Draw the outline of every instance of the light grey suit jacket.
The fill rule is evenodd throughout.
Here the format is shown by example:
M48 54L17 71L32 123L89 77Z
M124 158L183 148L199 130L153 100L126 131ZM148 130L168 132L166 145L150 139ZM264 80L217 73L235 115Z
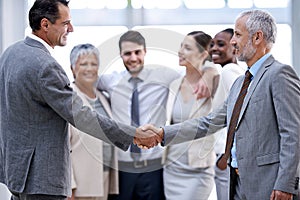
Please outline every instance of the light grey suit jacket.
M247 199L269 199L273 189L287 192L295 194L299 191L298 187L299 175L298 167L299 163L299 155L300 149L299 145L300 129L300 84L298 76L292 67L280 63L270 56L263 64L252 81L248 92L244 101L236 131L236 137L237 159L240 175L241 183ZM190 139L189 133L194 132L196 138L203 137L207 134L211 134L228 125L230 120L233 108L243 82L244 76L238 78L232 87L227 100L221 107L212 113L205 117L189 120L183 123L164 127L165 135L165 145L181 142Z
M83 105L82 100L71 88L66 74L64 70L50 54L43 44L28 37L23 41L18 42L7 49L0 58L0 118L0 182L5 183L12 192L36 194L65 195L71 195L70 179L70 149L68 131L68 122L80 130L107 142L111 143L126 151L133 139L135 128L117 123L94 112L88 107Z

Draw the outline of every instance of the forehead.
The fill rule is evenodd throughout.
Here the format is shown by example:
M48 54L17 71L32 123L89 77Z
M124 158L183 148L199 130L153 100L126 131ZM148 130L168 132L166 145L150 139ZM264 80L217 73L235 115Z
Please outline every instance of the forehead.
M241 17L236 20L235 27L235 31L238 32L245 31L246 29L246 24L248 17L246 16L242 16L244 17Z
M140 50L144 50L144 46L142 45L140 45L136 43L128 41L125 41L121 43L121 52L130 52Z
M195 45L196 45L196 41L193 36L189 35L185 36L185 37L182 43L182 44Z
M60 3L58 4L59 16L60 16L58 20L56 20L62 22L69 21L70 21L71 18L70 13L69 7L66 6Z
M93 53L84 53L80 55L79 54L78 61L89 60L96 60L98 62L97 56Z
M213 40L216 41L228 41L229 42L231 38L231 34L230 34L226 32L221 32L217 34L216 35Z

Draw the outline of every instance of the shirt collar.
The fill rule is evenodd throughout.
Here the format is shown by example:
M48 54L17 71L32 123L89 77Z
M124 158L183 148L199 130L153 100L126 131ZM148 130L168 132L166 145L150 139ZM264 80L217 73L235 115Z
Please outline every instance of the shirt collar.
M146 78L148 74L147 70L148 71L147 69L143 68L140 72L137 77L138 78L142 81L145 81ZM129 83L132 77L131 74L127 71L125 72L127 72L126 77L128 81Z
M253 77L257 74L257 72L260 68L262 65L271 54L269 53L266 54L253 64L249 69L249 70Z
M54 54L54 49L44 41L44 40L37 36L31 33L31 34L28 35L29 37L42 43L50 53L52 57Z

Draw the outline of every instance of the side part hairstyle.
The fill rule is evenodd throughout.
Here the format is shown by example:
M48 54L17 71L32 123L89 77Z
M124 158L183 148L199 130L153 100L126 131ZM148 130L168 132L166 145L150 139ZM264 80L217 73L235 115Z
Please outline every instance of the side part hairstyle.
M69 2L70 1L64 0L36 0L31 8L29 12L29 24L33 32L40 30L41 26L40 25L41 20L44 18L48 19L53 25L59 17L59 12L58 5L61 4L68 6Z
M137 31L130 30L128 31L121 36L119 40L119 49L121 53L121 46L123 42L131 42L135 43L139 45L142 45L146 50L146 45L145 38Z

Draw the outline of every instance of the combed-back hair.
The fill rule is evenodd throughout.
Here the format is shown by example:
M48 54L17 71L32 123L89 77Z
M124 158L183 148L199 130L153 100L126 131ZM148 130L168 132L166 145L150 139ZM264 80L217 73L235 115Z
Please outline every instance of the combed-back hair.
M205 51L207 51L209 50L212 39L212 37L208 34L204 33L206 32L200 31L193 31L191 32L186 35L191 36L195 39L196 43L197 41L197 46L200 52L201 53ZM209 56L204 60L208 60L211 61L211 57Z
M32 31L36 31L40 29L41 28L40 23L43 18L45 18L49 20L50 22L54 24L59 17L59 12L58 5L61 4L68 6L69 2L70 1L64 0L36 0L31 8L29 12L29 24L32 30Z
M275 19L267 11L259 10L249 10L243 12L239 15L237 19L241 18L242 17L248 17L247 21L246 22L246 27L249 32L249 37L251 37L259 30L263 32L264 38L269 48L271 48L275 42L277 33L277 29Z
M231 35L231 39L232 38L234 34L234 30L232 28L228 28L226 29L225 29L221 31L220 32L220 33L224 32L230 34Z

